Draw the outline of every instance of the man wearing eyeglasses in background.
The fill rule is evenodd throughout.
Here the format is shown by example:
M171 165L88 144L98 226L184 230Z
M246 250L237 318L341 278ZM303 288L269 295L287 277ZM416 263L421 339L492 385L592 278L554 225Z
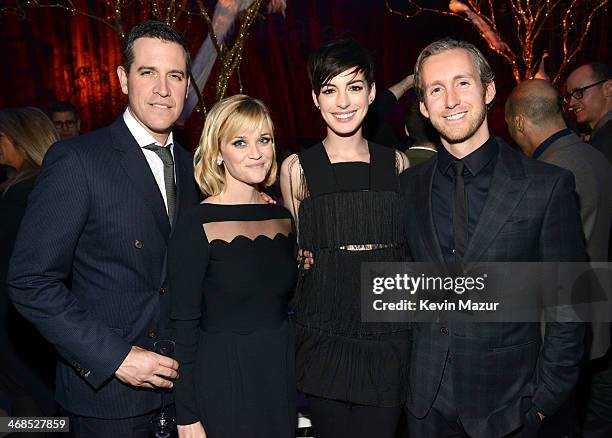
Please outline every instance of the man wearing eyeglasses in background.
M591 130L589 143L602 152L612 164L612 70L609 65L600 63L589 63L579 67L570 74L566 83L567 93L564 98L564 102L574 114L578 123L587 124Z
M64 140L80 135L80 121L76 108L72 103L64 101L56 101L51 107L49 113L61 139Z
M602 152L612 164L612 70L609 65L598 63L589 63L579 67L570 74L566 83L567 94L563 97L564 102L575 115L577 122L587 124L591 131L589 143ZM581 380L588 382L588 394L582 395L588 399L579 404L586 404L582 428L582 437L589 438L612 437L612 419L609 414L612 410L612 348L609 348L607 354L602 358L590 361L584 367Z

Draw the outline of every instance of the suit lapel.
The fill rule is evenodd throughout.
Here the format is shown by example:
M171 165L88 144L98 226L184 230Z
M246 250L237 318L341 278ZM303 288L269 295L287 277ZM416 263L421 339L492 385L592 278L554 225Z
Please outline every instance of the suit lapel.
M442 263L444 262L433 220L432 212L431 197L434 170L437 164L437 157L430 160L426 163L422 164L422 170L418 176L418 180L415 187L414 195L415 203L413 207L416 210L417 222L422 227L419 231L419 235L429 255L431 261ZM425 186L429 190L422 190Z
M498 139L499 147L498 160L492 178L485 204L473 236L470 240L466 253L465 260L470 261L477 261L491 244L524 195L529 183L529 179L526 175L519 155L507 145Z
M121 153L120 161L122 167L133 184L141 194L144 200L151 210L154 217L155 221L163 235L167 238L170 233L170 226L164 202L154 177L144 155L136 141L123 121L121 116L111 127L114 148Z

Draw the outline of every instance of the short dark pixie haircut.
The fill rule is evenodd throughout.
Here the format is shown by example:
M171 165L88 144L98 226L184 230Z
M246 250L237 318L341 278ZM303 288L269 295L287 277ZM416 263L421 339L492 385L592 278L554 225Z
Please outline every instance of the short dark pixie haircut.
M134 59L133 46L135 41L140 38L155 38L163 41L176 43L183 47L186 59L186 74L189 75L191 68L191 61L190 54L184 39L180 33L173 27L165 23L152 20L148 20L140 23L132 27L123 42L122 57L122 65L128 74Z
M354 39L346 38L333 40L325 44L313 53L311 55L308 62L308 73L312 88L315 94L319 95L322 87L328 84L331 79L345 71L352 68L355 74L362 72L369 87L374 83L374 67L372 58L368 51L362 47Z

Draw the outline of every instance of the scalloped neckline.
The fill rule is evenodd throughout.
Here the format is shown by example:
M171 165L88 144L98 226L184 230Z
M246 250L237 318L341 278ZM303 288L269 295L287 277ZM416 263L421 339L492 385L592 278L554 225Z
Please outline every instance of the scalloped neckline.
M272 242L276 241L281 235L284 239L288 239L295 233L291 232L287 235L279 231L275 234L276 235L272 238L264 234L261 234L255 237L255 239L251 239L250 237L243 235L237 235L229 242L225 240L216 238L210 241L209 246L216 242L223 243L229 245L235 242L235 241L243 239L249 242L254 243L260 239L265 240Z

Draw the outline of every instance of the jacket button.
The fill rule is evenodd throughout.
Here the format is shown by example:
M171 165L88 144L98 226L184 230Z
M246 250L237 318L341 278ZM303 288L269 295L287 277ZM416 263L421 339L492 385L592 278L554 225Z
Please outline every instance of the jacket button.
M135 240L134 243L134 247L138 249L141 249L143 245L142 241L138 240Z
M447 327L442 327L440 330L443 335L448 335L449 333L449 331Z
M155 338L156 336L157 335L155 330L151 329L150 331L149 329L148 336L150 338Z
M161 287L159 291L160 296L161 295L164 295L166 291L164 287Z

